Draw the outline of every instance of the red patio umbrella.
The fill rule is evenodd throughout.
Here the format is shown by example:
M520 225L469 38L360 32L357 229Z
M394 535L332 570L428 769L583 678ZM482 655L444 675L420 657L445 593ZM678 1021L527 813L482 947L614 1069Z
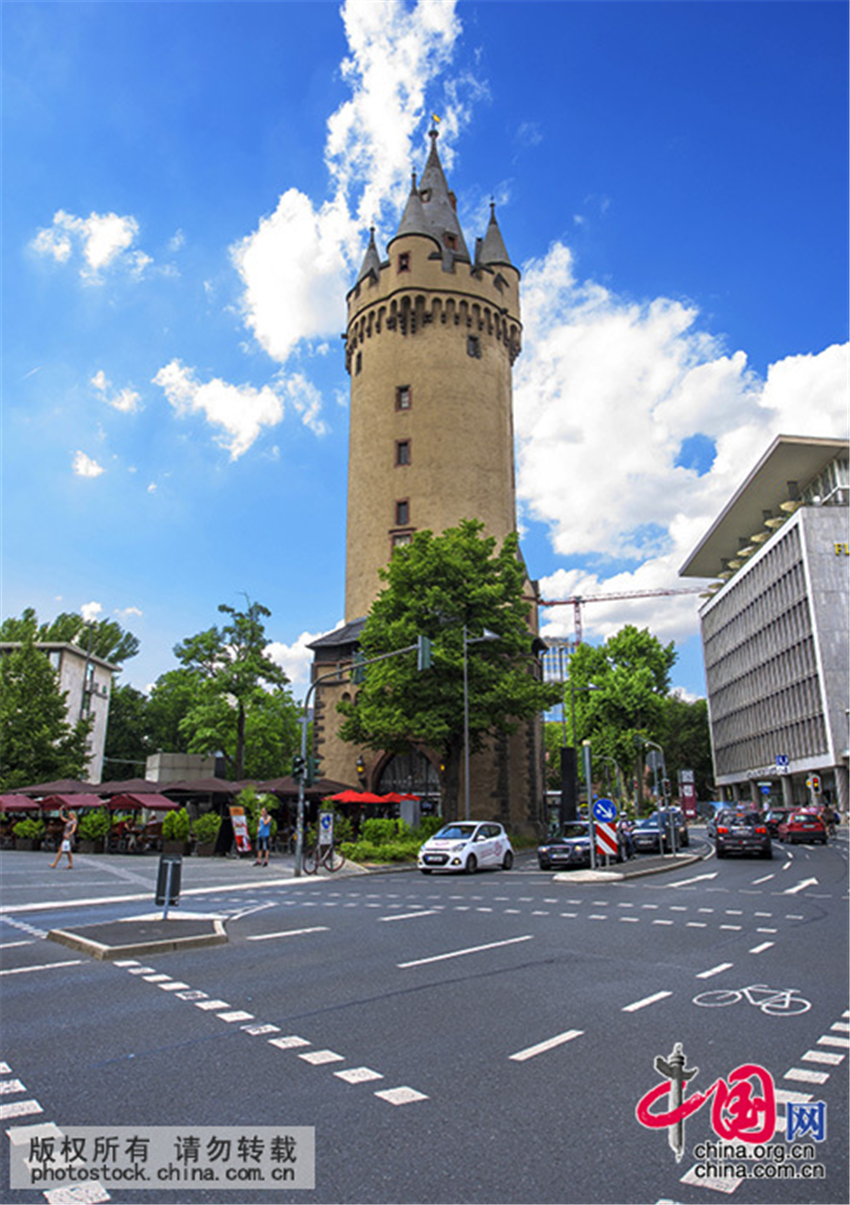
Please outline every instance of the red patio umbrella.
M111 798L106 805L110 811L127 810L136 810L144 807L154 811L160 811L177 810L182 806L179 802L173 801L160 794L152 793L148 794L126 793Z
M8 795L0 795L0 812L18 812L36 810L40 810L41 805L36 801L27 796L10 794Z
M104 800L92 794L56 794L48 796L41 800L41 807L45 810L51 810L60 808L69 808L75 810L104 807Z
M330 796L330 799L336 802L347 803L381 803L386 802L386 797L379 796L368 792L359 792L352 790L347 790Z

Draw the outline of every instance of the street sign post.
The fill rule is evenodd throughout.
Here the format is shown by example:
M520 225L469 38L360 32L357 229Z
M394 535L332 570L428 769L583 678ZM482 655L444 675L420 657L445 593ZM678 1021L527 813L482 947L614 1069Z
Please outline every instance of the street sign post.
M617 807L615 802L609 799L602 798L596 800L593 804L593 815L596 820L601 823L612 823L616 821L617 815Z
M596 850L599 855L616 857L618 852L618 843L615 823L596 822L594 826L596 837Z
M318 834L319 846L333 845L334 823L334 813L331 811L320 811L319 815Z

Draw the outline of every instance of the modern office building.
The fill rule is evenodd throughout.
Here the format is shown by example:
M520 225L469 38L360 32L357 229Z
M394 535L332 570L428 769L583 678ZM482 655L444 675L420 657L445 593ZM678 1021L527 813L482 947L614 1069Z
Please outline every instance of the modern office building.
M828 800L848 812L848 710L850 703L850 562L848 440L842 439L780 436L771 444L680 570L682 576L716 578L700 613L716 785L726 799L799 805Z
M396 548L410 542L417 529L440 533L466 519L478 519L497 543L516 530L512 396L512 366L521 349L520 273L510 260L492 205L487 230L470 255L437 150L438 132L432 129L429 157L419 182L415 175L400 223L382 259L372 232L360 271L347 297L346 366L351 379L345 625L314 643L314 677L351 664L365 618L382 585L378 575ZM316 689L314 736L324 775L339 781L356 782L372 791L406 790L434 799L439 797L440 756L413 740L406 754L384 755L344 744L337 736L342 722L335 704L356 690L346 678ZM542 731L540 723L524 725L515 736L496 739L491 750L472 759L471 814L523 825L536 822L542 812ZM536 633L534 589L528 582L530 634Z

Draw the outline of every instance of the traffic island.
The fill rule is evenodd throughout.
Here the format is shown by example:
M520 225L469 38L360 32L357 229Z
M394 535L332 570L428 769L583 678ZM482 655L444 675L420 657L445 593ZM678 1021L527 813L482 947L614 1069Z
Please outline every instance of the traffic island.
M48 932L48 939L100 960L113 960L129 956L157 954L223 944L228 940L223 921L218 918L159 918L147 918L120 920L85 926L72 930L55 929Z

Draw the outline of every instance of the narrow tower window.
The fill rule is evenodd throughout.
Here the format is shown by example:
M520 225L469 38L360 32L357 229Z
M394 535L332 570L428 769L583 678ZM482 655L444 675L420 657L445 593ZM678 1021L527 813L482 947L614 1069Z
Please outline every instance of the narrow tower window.
M410 464L411 460L410 440L396 441L396 457L395 462L397 466L405 466Z
M407 526L410 521L410 509L409 500L398 500L395 505L395 525L400 527Z
M355 363L355 374L359 375L362 370L362 352L358 351L356 354Z
M411 388L409 385L397 386L396 393L396 409L401 411L411 409Z
M479 336L469 335L467 337L467 354L473 358L481 358L481 352Z
M398 265L397 269L399 273L404 272L410 272L410 252L399 253L398 260Z

